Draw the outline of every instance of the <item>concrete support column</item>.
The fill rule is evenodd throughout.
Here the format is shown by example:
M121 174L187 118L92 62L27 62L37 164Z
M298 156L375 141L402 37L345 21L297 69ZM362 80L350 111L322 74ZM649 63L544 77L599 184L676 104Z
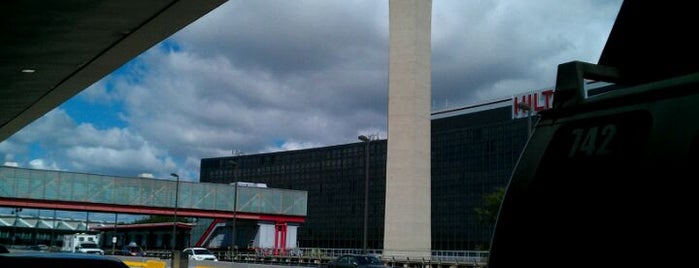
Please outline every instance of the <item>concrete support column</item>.
M389 0L390 34L389 63L388 146L386 176L386 198L384 244L383 257L417 257L430 258L431 254L431 146L431 129L430 125L431 89L431 0Z

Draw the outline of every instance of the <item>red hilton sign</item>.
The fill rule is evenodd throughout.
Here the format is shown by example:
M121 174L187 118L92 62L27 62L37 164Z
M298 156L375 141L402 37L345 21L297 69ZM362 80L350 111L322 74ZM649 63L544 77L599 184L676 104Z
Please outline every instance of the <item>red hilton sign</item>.
M545 110L551 108L553 103L554 89L541 89L543 90L532 91L524 94L513 96L513 110L512 119L526 117L528 113L527 111L520 108L518 104L523 102L527 104L532 110L532 115L537 113L539 111Z

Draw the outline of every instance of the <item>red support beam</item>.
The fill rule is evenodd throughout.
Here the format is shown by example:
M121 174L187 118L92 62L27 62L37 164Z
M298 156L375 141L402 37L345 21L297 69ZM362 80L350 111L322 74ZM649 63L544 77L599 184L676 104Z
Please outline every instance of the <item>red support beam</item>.
M199 239L196 244L195 246L200 247L202 247L211 234L219 224L225 223L226 220L222 219L215 219L209 226Z
M274 247L273 251L274 255L282 255L286 253L286 245L287 227L287 223L285 222L277 222L275 225L275 238Z

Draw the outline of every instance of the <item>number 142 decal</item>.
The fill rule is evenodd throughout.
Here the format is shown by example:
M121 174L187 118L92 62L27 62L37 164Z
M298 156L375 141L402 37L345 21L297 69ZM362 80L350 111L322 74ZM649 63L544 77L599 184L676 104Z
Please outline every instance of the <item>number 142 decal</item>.
M573 157L581 155L586 156L599 156L612 153L609 147L617 131L617 127L613 124L609 124L601 127L597 126L586 128L577 128L572 130L571 132L574 137L573 143L568 153L568 157Z

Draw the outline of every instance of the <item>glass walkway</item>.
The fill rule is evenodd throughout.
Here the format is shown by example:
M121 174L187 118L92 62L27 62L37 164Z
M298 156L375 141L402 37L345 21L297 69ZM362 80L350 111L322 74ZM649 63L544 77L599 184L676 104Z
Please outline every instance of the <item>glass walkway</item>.
M120 177L60 171L39 170L2 166L0 170L0 206L19 206L26 203L28 207L52 209L62 204L76 210L107 210L114 213L124 209L127 213L135 208L144 212L158 211L162 214L171 212L175 206L176 181L172 180L130 177ZM183 216L188 214L206 216L210 212L232 212L234 203L237 207L236 211L240 216L271 215L297 217L305 217L307 208L307 191L237 186L237 197L234 185L188 182L179 181L177 207Z

